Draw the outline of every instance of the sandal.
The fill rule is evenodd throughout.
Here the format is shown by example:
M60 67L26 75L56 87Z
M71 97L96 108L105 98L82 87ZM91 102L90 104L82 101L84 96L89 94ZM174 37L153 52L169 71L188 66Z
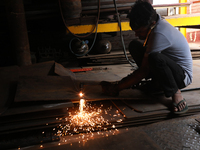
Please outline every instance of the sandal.
M182 103L187 101L184 99L182 100L178 103L179 104L173 103L173 106L177 108L178 110L179 111L174 111L174 114L182 114L187 112L188 110L187 102L185 108L181 110L179 110L178 106Z

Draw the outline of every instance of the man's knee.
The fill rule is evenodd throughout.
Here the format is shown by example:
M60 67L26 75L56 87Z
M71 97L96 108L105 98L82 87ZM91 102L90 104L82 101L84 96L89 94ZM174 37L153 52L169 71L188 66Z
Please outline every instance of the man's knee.
M163 67L161 66L165 65L165 61L162 56L163 56L163 54L156 52L154 53L150 53L148 59L150 66L159 67Z

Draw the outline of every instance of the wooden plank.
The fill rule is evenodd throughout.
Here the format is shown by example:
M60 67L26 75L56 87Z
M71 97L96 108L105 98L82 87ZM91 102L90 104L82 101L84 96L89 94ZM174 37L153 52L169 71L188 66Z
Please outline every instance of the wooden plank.
M16 102L23 101L29 101L50 100L78 100L80 99L77 94L78 94L80 89L79 88L77 83L75 88L74 84L74 80L73 82L70 77L69 77L47 76L49 77L31 77L33 78L28 77L20 79L19 85L17 91L15 100ZM95 81L93 86L91 80L88 86L86 81L83 81L84 84L83 91L85 95L84 98L90 100L100 100L119 99L142 100L149 99L151 95L147 95L142 92L138 90L128 89L124 90L120 93L118 97L114 97L103 95L101 91L101 86L97 84L99 83ZM81 80L78 81L81 82ZM153 96L152 99L154 98ZM142 106L141 104L140 107Z
M29 112L14 114L7 116L9 115L1 116L0 117L0 125L11 124L13 122L18 122L38 119L47 118L59 118L64 116L68 116L68 112L69 108L68 107L64 107L62 108L47 110L43 110L35 112Z
M60 64L59 63L55 63L55 66L54 71L57 75L62 76L67 76L71 77L72 80L76 80L76 77L74 73L68 69L64 67Z
M95 84L93 85L91 84L92 82L88 85L87 86L87 82L85 82L85 85L82 91L83 91L84 95L84 98L87 100L91 100L95 101L100 100L136 100L149 99L149 95L144 95L144 93L138 90L132 89L126 89L120 92L119 95L120 96L114 96L116 97L105 95L102 93L102 89L100 85L95 85Z
M66 76L62 77L58 76L35 77L23 77L19 79L19 81L15 97L15 102L30 101L43 101L60 100L79 99L80 99L78 95L78 94L80 90L77 83L73 81L72 81L71 77Z
M142 98L137 100L137 99L130 100L126 100L124 101L134 109L139 110L143 112L150 112L164 110L168 110L172 109L172 100L171 98L167 98L163 95L165 94L160 94L162 95L146 95L150 98ZM194 90L196 91L192 91L182 92L183 97L186 99L188 107L189 106L191 106L200 105L200 99L198 98L200 95L200 90Z
M53 75L54 73L54 69L53 71L54 67L55 61L46 61L48 62L44 62L31 65L27 66L20 67L20 76L42 76Z
M2 114L1 116L8 116L22 114L34 112L44 111L57 109L61 109L67 107L73 107L73 103L69 100L65 101L46 101L46 103L40 103L36 102L32 103L30 101L27 103L21 102L15 103Z
M15 92L16 92L17 84L20 75L21 76L46 76L53 73L54 61L50 61L48 62L40 63L32 65L20 67L16 66L4 67L0 68L0 84L1 82L0 88L1 92L0 93L0 115L7 110L7 109L14 100Z
M48 125L53 124L58 124L63 122L59 120L56 120L56 118L44 118L42 119L30 120L26 121L16 122L4 125L1 126L0 131L2 135L2 132L13 132L14 130L18 130L28 128L40 126L44 126L45 129L45 126L48 127Z
M85 82L89 81L94 82L99 82L99 83L104 80L107 79L107 81L116 81L121 79L122 78L117 75L112 73L112 72L105 71L97 72L99 73L92 71L94 72L90 71L90 72L86 72L88 73L84 72L76 73L76 77L78 81L79 80Z
M6 116L11 115L23 113L32 112L44 110L60 108L67 107L72 107L73 105L71 101L69 101L57 102L57 104L53 104L53 102L48 102L44 104L31 105L23 106L23 103L20 108L19 105L15 103L13 103L11 107L8 109L10 105L14 100L15 93L17 88L17 83L20 75L20 79L25 78L29 78L24 76L42 76L44 77L48 75L55 75L54 70L55 66L55 62L53 61L48 61L50 62L45 62L27 66L19 67L18 66L6 67L0 68L0 79L1 83L0 87L1 91L0 96L1 99L0 104L0 111L2 116Z
M138 110L142 112L148 112L155 111L164 110L168 110L168 107L162 104L161 100L151 99L142 99L144 100L140 99L142 100L126 100L125 102L129 105L134 109Z

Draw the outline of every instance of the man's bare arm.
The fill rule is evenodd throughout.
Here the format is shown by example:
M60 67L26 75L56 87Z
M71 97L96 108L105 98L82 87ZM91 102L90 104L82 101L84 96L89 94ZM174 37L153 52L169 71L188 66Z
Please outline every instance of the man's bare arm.
M119 82L118 87L118 91L120 91L127 88L131 87L131 86L136 84L140 82L143 78L147 77L150 71L149 72L148 56L150 54L146 53L145 53L142 63L141 67L137 70L133 72L130 76L124 78Z

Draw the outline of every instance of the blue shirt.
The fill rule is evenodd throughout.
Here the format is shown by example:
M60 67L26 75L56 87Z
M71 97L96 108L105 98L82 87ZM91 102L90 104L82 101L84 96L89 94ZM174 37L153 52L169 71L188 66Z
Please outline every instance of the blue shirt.
M174 27L165 20L159 15L159 17L155 27L150 34L147 43L147 53L159 52L169 57L170 58L183 68L185 74L185 78L184 80L185 86L189 85L192 81L193 76L192 69L193 64L192 59L191 52L187 41L181 32Z

